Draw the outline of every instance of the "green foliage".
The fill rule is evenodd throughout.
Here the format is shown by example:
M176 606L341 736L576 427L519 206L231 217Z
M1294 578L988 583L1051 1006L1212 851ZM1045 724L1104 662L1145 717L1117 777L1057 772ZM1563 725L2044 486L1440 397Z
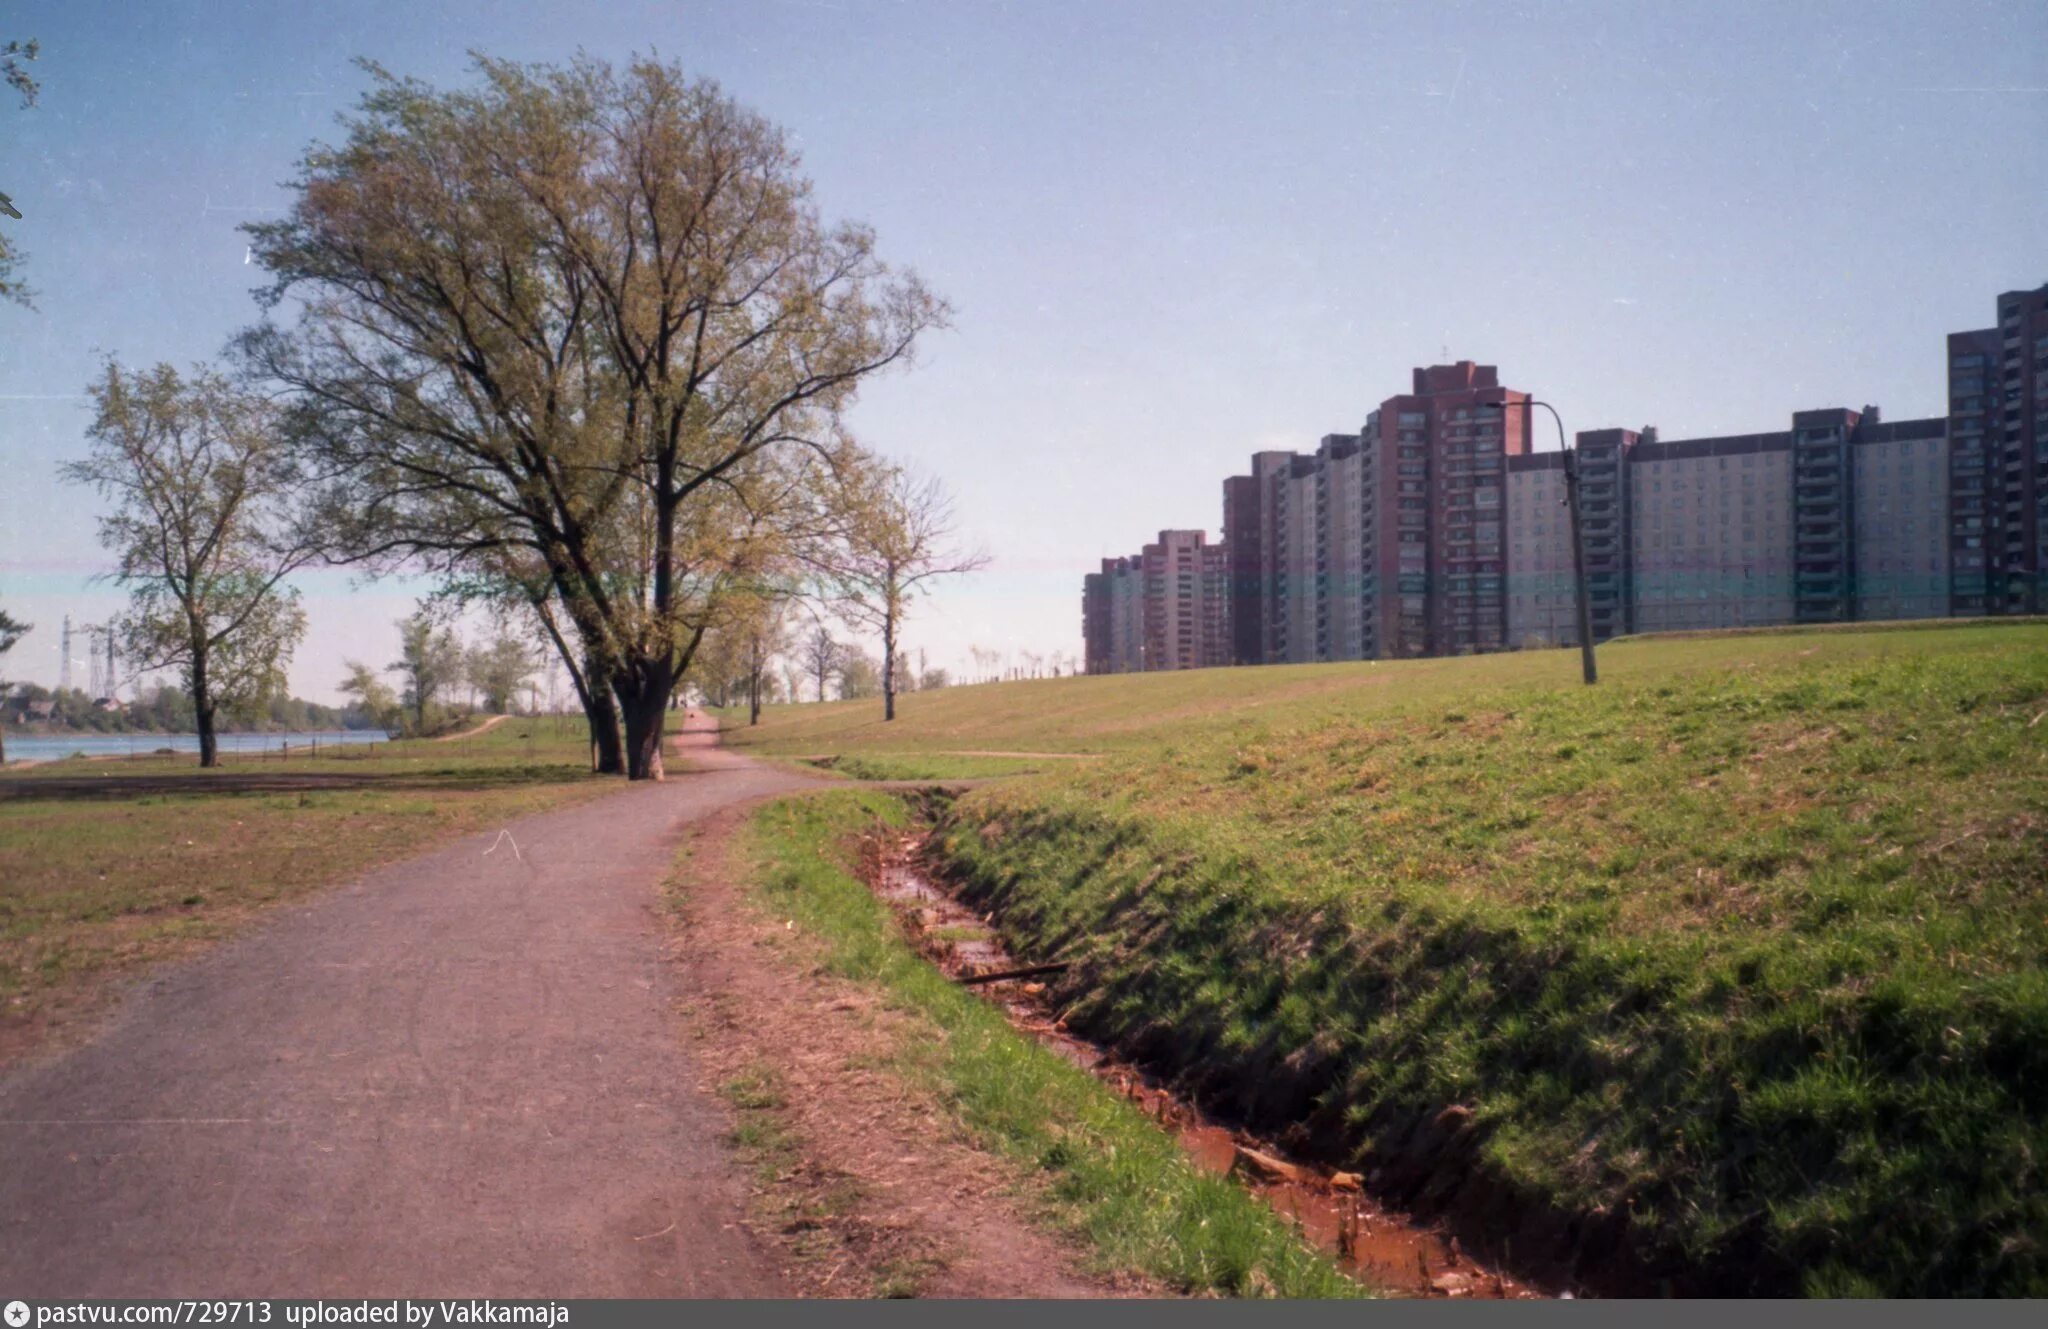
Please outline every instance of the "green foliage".
M528 685L540 667L538 658L527 642L509 633L501 631L489 641L470 648L465 657L466 674L471 684L482 698L485 710L494 714L506 714L513 708L518 693Z
M401 724L407 734L422 735L435 733L446 722L438 699L463 681L467 661L463 646L451 628L436 626L432 618L423 612L399 621L401 654L387 669L400 675L403 682Z
M864 652L851 647L842 647L837 654L835 668L838 680L839 697L843 701L854 701L870 699L880 695L882 688L881 667L875 659Z
M1011 1028L999 1010L945 978L907 946L889 912L851 872L850 839L866 828L902 824L907 813L899 800L873 792L847 792L775 803L756 814L749 831L761 892L775 912L824 940L831 972L884 988L895 1003L927 1020L935 1032L919 1060L970 1130L993 1147L1049 1174L1061 1217L1087 1236L1109 1268L1140 1270L1185 1291L1306 1297L1351 1296L1362 1291L1303 1243L1279 1217L1233 1182L1197 1171L1175 1141L1094 1078Z

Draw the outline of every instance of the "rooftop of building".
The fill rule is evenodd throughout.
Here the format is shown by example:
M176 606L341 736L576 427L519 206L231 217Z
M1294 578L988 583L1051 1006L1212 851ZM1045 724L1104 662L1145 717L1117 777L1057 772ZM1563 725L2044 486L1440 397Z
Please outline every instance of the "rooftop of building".
M1423 395L1486 388L1496 388L1500 386L1497 366L1480 364L1467 360L1461 360L1449 365L1436 365L1415 368L1412 372L1413 395Z

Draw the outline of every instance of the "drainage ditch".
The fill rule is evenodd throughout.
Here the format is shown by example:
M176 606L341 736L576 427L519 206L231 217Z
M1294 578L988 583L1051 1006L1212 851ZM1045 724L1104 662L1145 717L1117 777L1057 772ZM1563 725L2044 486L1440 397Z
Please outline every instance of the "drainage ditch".
M924 835L877 837L863 857L869 887L895 910L912 944L949 976L972 983L978 992L1003 1010L1013 1026L1113 1088L1175 1136L1198 1168L1234 1176L1275 1210L1294 1222L1305 1238L1333 1256L1349 1275L1392 1296L1523 1300L1551 1295L1462 1250L1456 1237L1377 1202L1357 1175L1297 1160L1276 1145L1218 1121L1138 1069L1066 1029L1036 975L1042 967L1021 965L1005 951L989 922L935 884L920 865Z

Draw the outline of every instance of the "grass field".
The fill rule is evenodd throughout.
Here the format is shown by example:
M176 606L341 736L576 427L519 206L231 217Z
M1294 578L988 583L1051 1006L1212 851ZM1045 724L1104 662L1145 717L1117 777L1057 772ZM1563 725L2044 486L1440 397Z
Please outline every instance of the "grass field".
M1922 1293L2048 1293L2048 626L2035 624L1641 640L1602 649L1603 684L1583 689L1571 653L1058 680L911 695L886 730L868 705L778 708L732 742L771 753L1044 749L1108 753L963 795L943 831L944 854L1021 954L1069 958L1070 1022L1203 1086L1209 1098L1269 1127L1293 1123L1330 1154L1374 1167L1412 1197L1574 1243L1592 1267L1616 1258L1718 1290Z
M616 785L589 776L581 720L514 720L472 740L379 744L375 752L289 761L244 759L211 771L197 770L194 757L60 762L7 772L0 788L0 1056L24 1050L49 1022L98 994L108 978L225 934L268 904L293 898L443 839ZM36 777L52 774L95 778L167 776L172 789L135 796L22 796ZM368 777L358 788L246 793L218 792L239 775L295 773Z

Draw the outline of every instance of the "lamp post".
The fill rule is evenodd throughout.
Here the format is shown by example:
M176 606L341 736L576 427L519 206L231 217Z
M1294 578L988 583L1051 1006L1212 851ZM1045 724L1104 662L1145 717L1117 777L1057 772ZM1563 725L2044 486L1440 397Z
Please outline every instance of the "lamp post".
M1584 682L1588 685L1596 684L1598 678L1591 624L1590 605L1584 562L1584 551L1578 487L1579 480L1576 449L1568 446L1561 418L1549 403L1531 398L1524 404L1531 407L1541 407L1551 414L1558 430L1570 527L1577 624ZM1504 412L1507 402L1487 402L1484 408Z

